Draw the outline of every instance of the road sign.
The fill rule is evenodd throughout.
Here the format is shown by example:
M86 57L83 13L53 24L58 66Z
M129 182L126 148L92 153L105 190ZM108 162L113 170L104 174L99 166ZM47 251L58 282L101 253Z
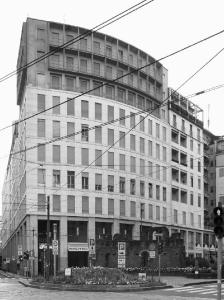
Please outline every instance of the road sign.
M54 255L58 255L58 240L52 240L52 251Z
M151 250L153 251L149 251L149 258L155 258L155 250Z

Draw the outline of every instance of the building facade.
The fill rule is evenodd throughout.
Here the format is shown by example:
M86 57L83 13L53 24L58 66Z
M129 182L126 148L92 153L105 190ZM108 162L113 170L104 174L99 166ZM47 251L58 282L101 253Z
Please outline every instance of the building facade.
M53 223L57 223L57 239L59 240L58 269L62 270L68 266L87 266L90 255L90 245L100 239L111 239L117 234L129 240L139 240L143 237L148 240L152 227L165 227L170 234L180 232L184 238L187 255L202 256L204 219L203 212L203 168L196 156L203 155L202 134L202 122L193 116L195 111L188 107L189 117L185 124L188 135L192 126L194 133L194 150L191 149L191 140L180 127L185 117L175 111L172 98L170 106L160 105L168 96L167 70L150 56L139 49L113 37L95 32L88 35L64 48L57 47L86 32L83 28L28 18L23 26L18 59L18 68L50 51L55 52L51 56L20 72L17 79L17 103L20 108L19 121L36 113L43 112L25 121L14 125L11 153L8 164L3 192L3 229L2 233L3 257L7 258L18 257L18 252L28 250L34 258L33 273L42 273L46 242L46 197L50 196L50 226L52 231ZM148 67L139 70L143 65L151 63ZM195 150L200 144L200 152ZM176 114L176 127L173 121ZM191 159L195 160L192 168ZM121 77L130 71L128 76Z

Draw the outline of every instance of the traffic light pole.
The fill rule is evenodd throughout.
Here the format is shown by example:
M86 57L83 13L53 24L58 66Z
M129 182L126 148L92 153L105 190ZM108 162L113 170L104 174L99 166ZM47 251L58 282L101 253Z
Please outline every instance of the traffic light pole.
M218 238L218 249L217 266L217 300L221 300L221 293L222 277L222 238Z

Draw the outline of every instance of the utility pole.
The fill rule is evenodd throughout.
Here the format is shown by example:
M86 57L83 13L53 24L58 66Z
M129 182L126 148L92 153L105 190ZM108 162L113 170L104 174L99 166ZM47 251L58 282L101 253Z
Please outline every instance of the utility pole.
M50 196L47 196L47 252L46 259L47 257L46 262L46 278L48 282L49 280L50 264L50 247L49 249L50 243Z
M53 244L56 240L58 243L57 238L57 225L55 222L53 225ZM54 281L56 278L56 260L57 254L55 250L53 248L54 263ZM57 250L58 252L58 249Z

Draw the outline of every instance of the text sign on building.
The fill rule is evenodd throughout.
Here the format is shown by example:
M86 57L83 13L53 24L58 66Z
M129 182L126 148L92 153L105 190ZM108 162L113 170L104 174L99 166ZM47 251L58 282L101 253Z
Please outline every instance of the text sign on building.
M68 251L75 252L83 252L87 251L87 252L89 251L89 247L88 243L68 243Z
M153 250L154 251L149 251L149 258L155 258L155 251Z
M54 255L58 255L58 240L52 240L52 251Z
M125 268L125 264L126 262L125 258L126 252L126 243L124 242L118 242L118 268Z
M18 256L23 255L22 249L22 245L18 245Z

